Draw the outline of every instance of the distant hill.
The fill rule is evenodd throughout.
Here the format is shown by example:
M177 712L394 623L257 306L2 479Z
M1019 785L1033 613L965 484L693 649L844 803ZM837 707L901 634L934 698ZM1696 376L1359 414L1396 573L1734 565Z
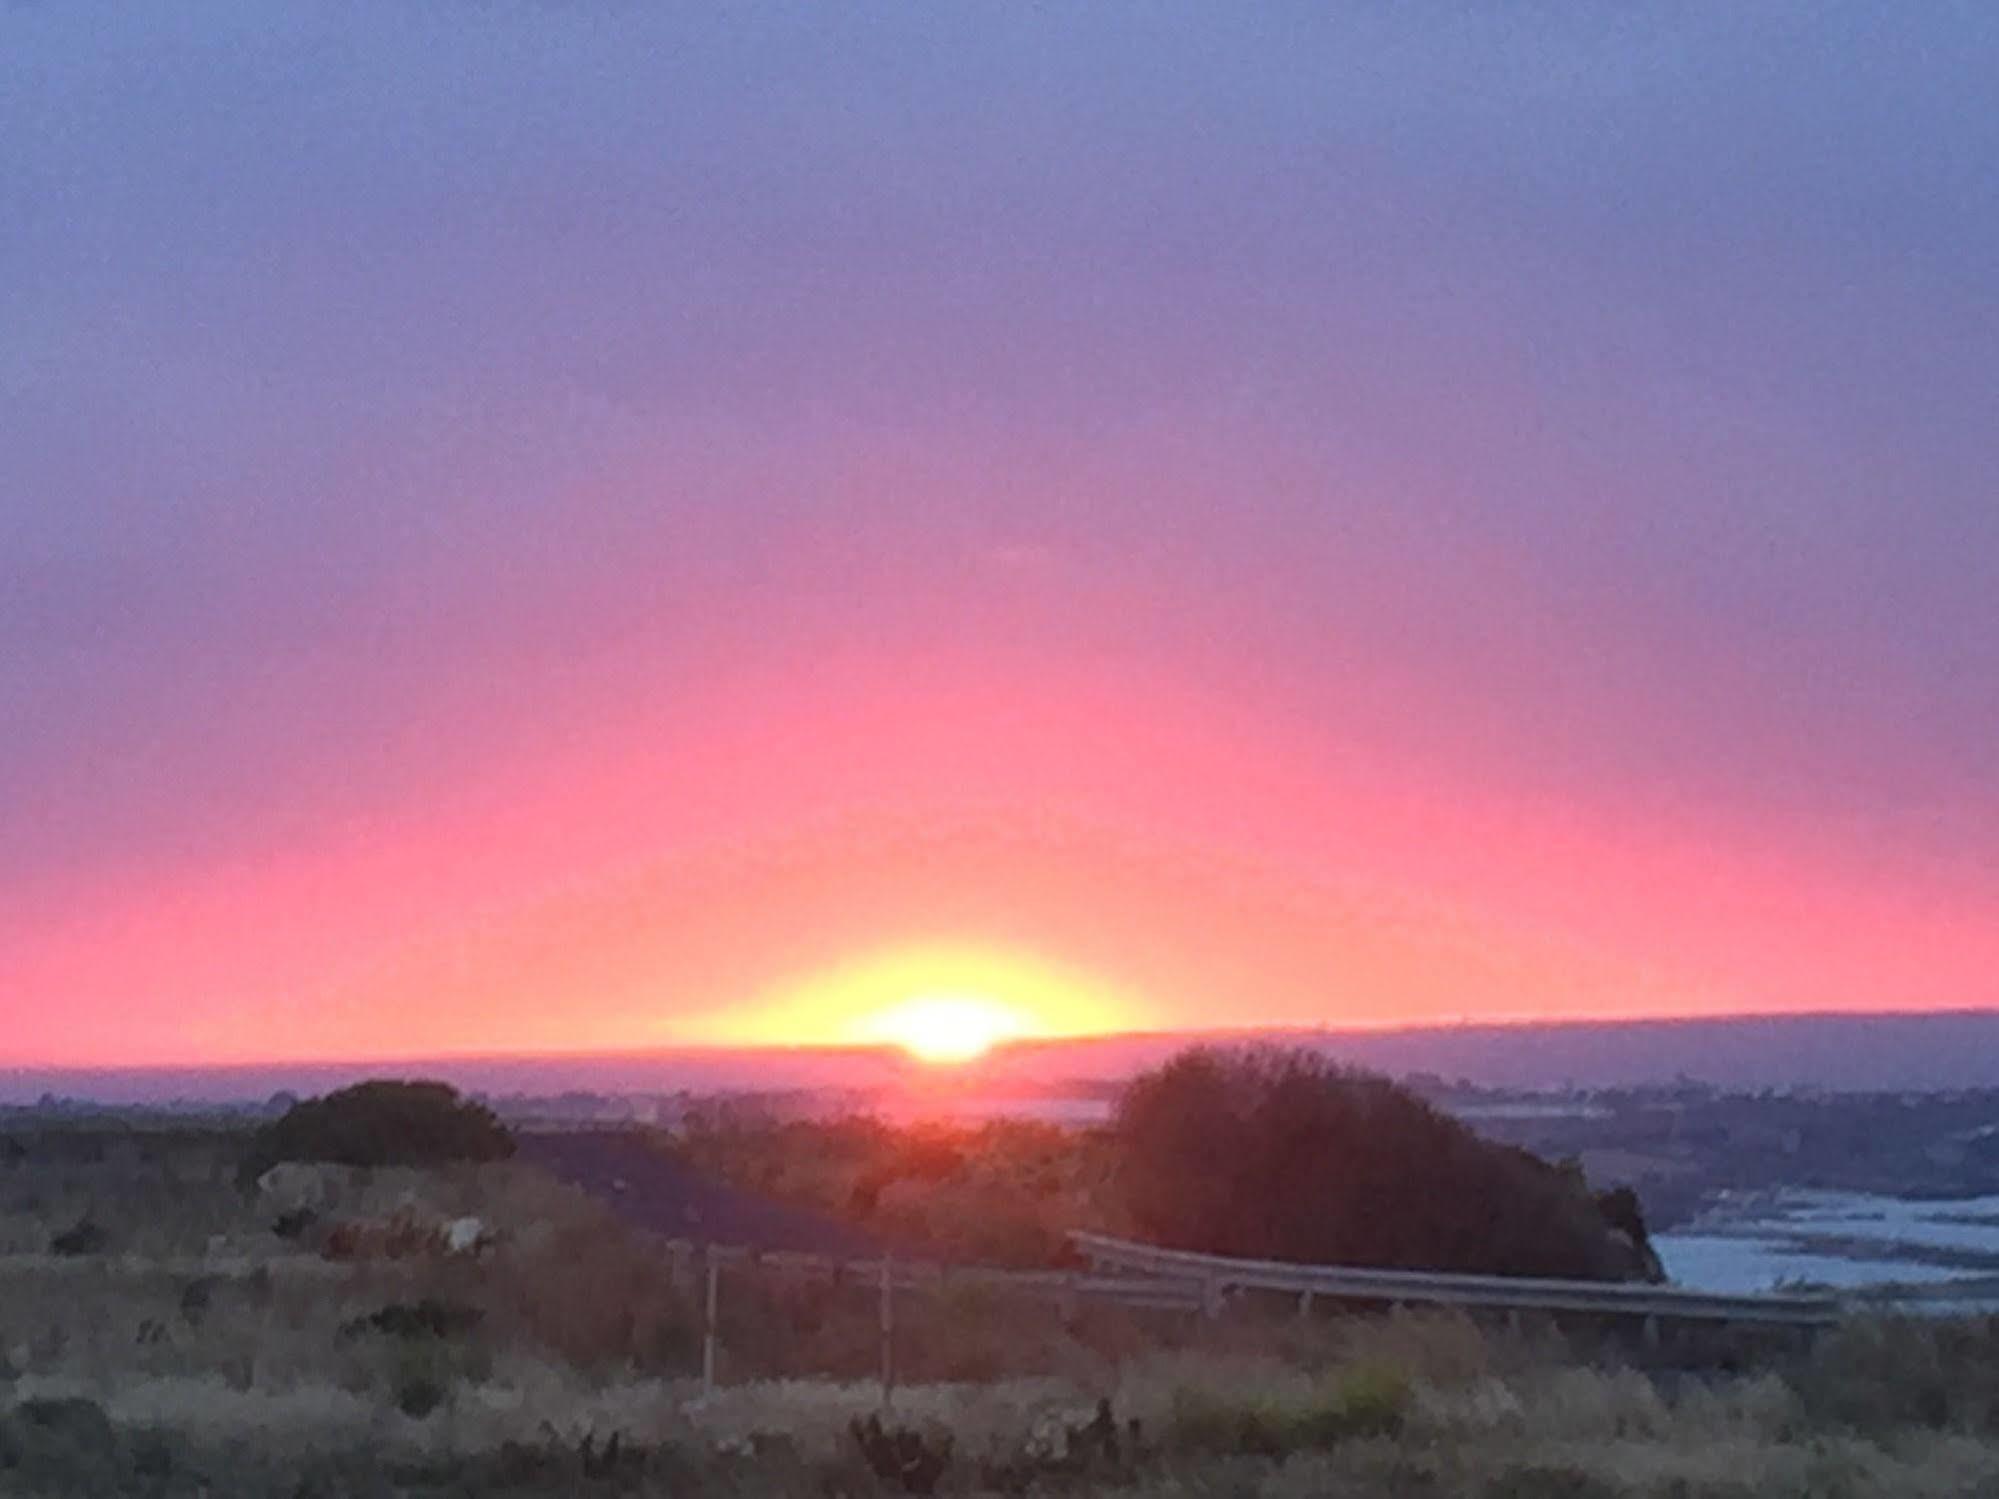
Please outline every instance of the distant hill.
M1689 1079L1732 1090L1807 1087L1846 1091L1928 1091L1999 1085L1999 1011L1925 1014L1764 1016L1651 1021L1425 1027L1385 1031L1282 1031L1270 1038L1313 1046L1350 1063L1399 1077L1426 1073L1494 1088L1628 1087ZM426 1076L492 1095L549 1095L575 1089L607 1094L892 1088L927 1074L897 1052L870 1049L702 1050L587 1056L460 1058L155 1070L0 1068L0 1104L31 1104L46 1095L114 1104L257 1102L279 1092L316 1093L368 1076ZM1114 1083L1158 1062L1195 1039L1240 1039L1247 1035L1179 1032L1023 1044L1007 1048L955 1078L954 1088L1000 1092L1041 1091Z
M1810 1087L1841 1091L1927 1091L1999 1086L1999 1010L1918 1014L1748 1016L1697 1019L1428 1027L1362 1032L1326 1030L1272 1033L1273 1038L1308 1044L1355 1065L1397 1076L1427 1073L1496 1088L1620 1087L1670 1083L1684 1078L1731 1090ZM1006 1069L1081 1077L1124 1076L1162 1059L1187 1043L1186 1035L1159 1035L1044 1044L1020 1049L1004 1060Z

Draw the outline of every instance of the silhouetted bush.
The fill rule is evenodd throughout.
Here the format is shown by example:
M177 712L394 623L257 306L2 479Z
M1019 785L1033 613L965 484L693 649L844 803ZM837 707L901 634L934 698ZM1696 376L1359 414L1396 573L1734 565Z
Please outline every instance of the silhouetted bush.
M102 1253L108 1245L109 1237L106 1231L90 1218L85 1218L69 1229L51 1236L50 1252L56 1256L75 1257Z
M278 1238L288 1240L298 1240L319 1221L320 1213L309 1207L299 1207L278 1214L271 1224L271 1232Z
M513 1140L488 1108L461 1098L453 1088L441 1082L380 1080L366 1082L293 1105L283 1116L258 1129L243 1167L245 1179L253 1179L280 1162L295 1161L370 1167L504 1159L513 1153Z
M355 1337L370 1333L401 1339L444 1339L462 1336L475 1329L483 1318L480 1309L461 1303L426 1297L417 1301L391 1303L370 1314L353 1318L341 1325L342 1336Z
M101 1405L81 1397L38 1397L22 1401L10 1411L0 1414L0 1493L119 1493L119 1456L116 1432Z
M1117 1114L1118 1186L1133 1227L1164 1246L1234 1256L1433 1271L1618 1279L1640 1272L1635 1255L1614 1239L1578 1171L1551 1165L1523 1150L1487 1141L1412 1093L1381 1078L1343 1070L1315 1053L1297 1050L1196 1048L1133 1082Z
M885 1428L879 1416L871 1413L865 1420L857 1419L850 1422L850 1434L872 1472L882 1483L916 1495L932 1495L951 1462L954 1440L950 1432L927 1433L912 1427Z
M1644 1278L1652 1280L1665 1280L1663 1265L1651 1241L1637 1194L1632 1187L1626 1185L1597 1193L1594 1200L1600 1216L1608 1226L1625 1235L1630 1242L1633 1254Z
M214 1302L215 1294L223 1282L217 1276L202 1276L189 1281L183 1288L178 1301L179 1311L184 1322L191 1327L198 1326L206 1316Z
M449 1388L441 1378L427 1371L414 1371L398 1377L395 1390L395 1399L398 1410L413 1419L424 1420L449 1398Z

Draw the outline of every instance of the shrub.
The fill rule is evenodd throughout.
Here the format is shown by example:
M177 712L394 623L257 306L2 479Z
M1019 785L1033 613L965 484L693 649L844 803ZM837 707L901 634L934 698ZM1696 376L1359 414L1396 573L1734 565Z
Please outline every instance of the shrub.
M698 1366L701 1334L697 1303L676 1283L656 1243L648 1243L600 1204L579 1198L573 1206L540 1226L540 1231L482 1270L480 1296L487 1332L497 1346L531 1345L557 1361L594 1373L642 1371L684 1373ZM732 1283L721 1299L723 1317L735 1318L746 1299ZM733 1346L725 1333L724 1350Z
M191 1327L198 1326L206 1316L213 1303L215 1293L222 1282L218 1276L202 1276L191 1280L183 1287L178 1304L182 1319Z
M424 1420L447 1399L448 1389L443 1380L428 1370L416 1370L399 1376L395 1395L397 1408L413 1419Z
M1955 1428L1984 1435L1999 1432L1999 1316L1946 1319L1883 1317L1853 1319L1818 1339L1809 1356L1790 1372L1789 1379L1813 1422L1875 1434L1903 1427L1938 1429Z
M415 1302L391 1303L370 1314L353 1318L341 1325L342 1336L354 1337L372 1333L403 1340L446 1339L464 1335L475 1329L483 1318L479 1308L427 1297Z
M1234 1256L1421 1270L1616 1279L1636 1270L1629 1246L1619 1246L1578 1173L1554 1166L1520 1149L1487 1141L1417 1096L1385 1079L1342 1070L1315 1053L1300 1050L1195 1048L1133 1082L1121 1101L1116 1121L1118 1191L1137 1231L1170 1247Z
M1595 1201L1600 1215L1608 1226L1626 1236L1639 1266L1648 1280L1662 1281L1666 1278L1663 1267L1653 1246L1637 1192L1627 1184L1596 1194Z
M252 1181L278 1162L293 1161L372 1167L505 1159L513 1153L512 1138L488 1108L461 1098L453 1088L440 1082L376 1080L355 1085L316 1099L303 1101L257 1131L243 1166L243 1176Z
M1482 1490L1482 1499L1617 1499L1622 1490L1585 1470L1572 1466L1513 1465L1487 1479Z
M1317 1383L1306 1392L1244 1390L1223 1392L1208 1388L1184 1387L1174 1392L1167 1431L1169 1443L1181 1450L1208 1455L1284 1457L1296 1452L1329 1448L1349 1439L1396 1435L1402 1428L1414 1395L1410 1382L1396 1370L1361 1366Z
M865 1421L857 1419L850 1422L849 1433L877 1480L915 1495L931 1495L951 1462L954 1441L950 1432L927 1432L904 1426L885 1428L878 1415L869 1415Z
M1226 1454L1276 1456L1286 1449L1280 1433L1289 1423L1288 1414L1273 1400L1249 1395L1226 1399L1210 1391L1185 1389L1175 1392L1167 1426L1167 1440L1172 1447L1186 1452L1208 1456Z
M40 1398L21 1401L12 1412L0 1417L0 1474L8 1475L3 1487L11 1494L19 1484L31 1492L66 1493L105 1493L118 1491L114 1474L119 1462L117 1433L102 1407L87 1398Z
M113 1439L113 1428L103 1408L91 1400L79 1397L36 1397L19 1402L14 1414L23 1429L80 1446L105 1446Z
M299 1240L318 1222L319 1214L311 1207L298 1207L278 1214L271 1224L271 1231L276 1237L286 1240Z
M50 1252L58 1256L77 1257L100 1253L107 1247L109 1240L108 1232L87 1216L71 1228L51 1236Z
M445 1346L435 1338L398 1339L388 1365L390 1395L397 1409L412 1419L424 1420L449 1400L460 1373Z
M1400 1433L1412 1401L1413 1388L1409 1379L1397 1370L1382 1366L1363 1366L1347 1373L1337 1384L1335 1408L1338 1412L1338 1434L1343 1437L1391 1436Z

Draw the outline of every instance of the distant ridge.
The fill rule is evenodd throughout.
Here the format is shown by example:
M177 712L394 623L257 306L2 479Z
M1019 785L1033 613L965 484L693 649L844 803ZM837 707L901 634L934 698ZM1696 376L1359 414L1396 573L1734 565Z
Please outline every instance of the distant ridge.
M111 1104L252 1102L280 1091L315 1093L362 1076L425 1075L488 1093L549 1095L577 1089L609 1094L809 1089L877 1089L931 1077L966 1090L1000 1090L1115 1082L1193 1042L1267 1040L1314 1046L1353 1064L1399 1076L1422 1072L1502 1088L1621 1087L1666 1084L1682 1078L1731 1090L1816 1088L1839 1091L1928 1091L1999 1086L1999 1010L1916 1014L1837 1014L1434 1026L1372 1031L1300 1030L1152 1033L1018 1044L956 1074L930 1074L893 1051L842 1048L696 1049L589 1055L454 1057L149 1069L0 1068L0 1104L28 1104L46 1095Z
M1375 1030L1293 1029L1112 1038L1038 1044L1047 1064L1058 1058L1075 1076L1106 1075L1112 1062L1141 1067L1193 1040L1285 1042L1312 1046L1358 1066L1399 1076L1426 1072L1487 1087L1533 1089L1626 1087L1667 1084L1685 1079L1729 1090L1817 1088L1835 1091L1929 1091L1999 1086L1999 1010L1916 1013L1772 1015L1528 1023L1474 1023Z

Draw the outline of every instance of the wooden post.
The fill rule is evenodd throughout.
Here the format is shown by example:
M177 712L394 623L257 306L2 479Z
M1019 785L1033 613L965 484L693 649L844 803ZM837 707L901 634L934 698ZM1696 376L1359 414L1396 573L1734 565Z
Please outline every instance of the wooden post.
M894 1383L893 1339L893 1284L892 1257L884 1252L880 1268L880 1348L882 1403L885 1410L891 1403Z
M712 1395L716 1382L717 1326L719 1262L711 1243L704 1250L706 1270L704 1331L702 1362L703 1391Z

